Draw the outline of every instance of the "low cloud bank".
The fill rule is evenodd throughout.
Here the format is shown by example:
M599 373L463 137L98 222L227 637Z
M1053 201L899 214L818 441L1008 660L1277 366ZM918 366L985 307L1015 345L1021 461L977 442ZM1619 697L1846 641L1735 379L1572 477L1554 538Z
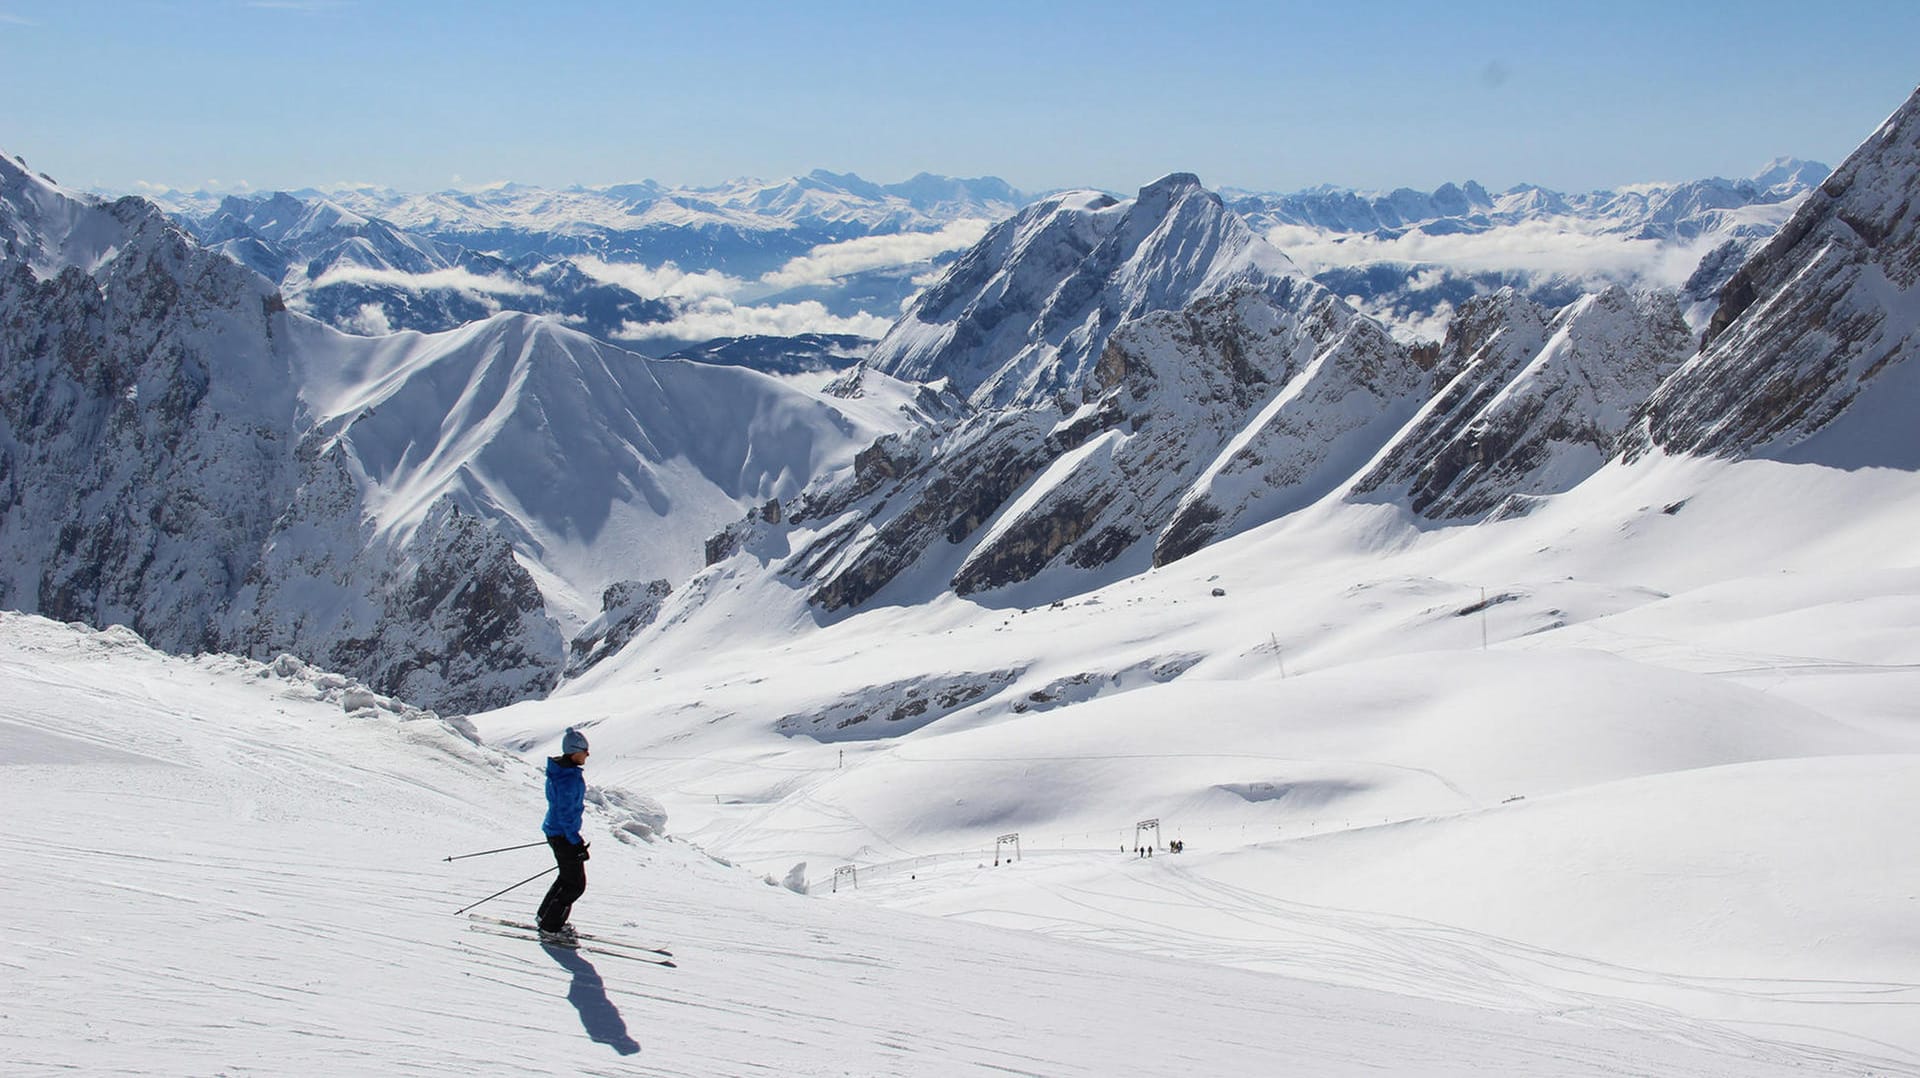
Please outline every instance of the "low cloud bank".
M723 297L708 296L682 304L671 321L653 323L627 323L619 335L622 339L639 340L673 339L696 340L749 335L793 336L808 332L880 337L891 325L890 319L868 314L836 317L817 301L758 306L738 305Z
M1711 235L1688 241L1664 241L1585 231L1575 218L1557 218L1513 225L1475 234L1431 235L1414 231L1386 240L1370 234L1337 233L1300 225L1277 225L1268 230L1267 239L1291 257L1309 275L1325 270L1385 262L1438 265L1463 273L1520 271L1579 279L1600 278L1673 288L1683 283L1706 253L1726 237Z
M792 259L779 269L763 275L760 283L778 289L821 284L862 271L910 265L926 261L946 252L970 248L985 236L991 222L980 218L967 218L951 222L936 232L921 232L862 237L833 244L816 246L806 255Z
M611 263L595 257L574 258L575 264L595 279L624 287L644 297L665 299L676 308L674 317L666 322L626 324L618 336L628 340L700 340L730 336L759 335L791 336L806 333L846 334L877 338L891 327L894 312L835 315L820 301L762 304L752 298L796 287L825 286L860 272L923 264L942 254L971 247L984 236L991 222L972 217L952 222L938 231L871 236L818 246L757 279L738 278L716 271L687 272L671 261L656 266L634 263ZM939 274L932 268L914 279L922 288Z
M481 275L462 268L450 268L420 273L348 265L330 268L310 284L311 290L344 284L380 285L411 291L452 290L481 295L529 296L541 294L541 290L533 285L501 275Z
M698 298L718 296L736 297L748 284L746 280L716 271L686 272L670 261L653 267L638 263L610 263L596 257L584 256L571 259L582 271L599 281L620 286L646 298Z

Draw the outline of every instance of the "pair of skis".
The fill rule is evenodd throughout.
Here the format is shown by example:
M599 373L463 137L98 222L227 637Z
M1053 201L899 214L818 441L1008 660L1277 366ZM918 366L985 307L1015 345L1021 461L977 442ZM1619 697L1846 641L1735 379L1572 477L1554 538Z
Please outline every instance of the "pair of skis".
M623 958L669 968L677 968L667 947L649 945L583 932L577 934L578 943L569 945L541 940L537 924L473 914L469 914L470 930L490 934L542 943L549 946L560 946L586 953Z

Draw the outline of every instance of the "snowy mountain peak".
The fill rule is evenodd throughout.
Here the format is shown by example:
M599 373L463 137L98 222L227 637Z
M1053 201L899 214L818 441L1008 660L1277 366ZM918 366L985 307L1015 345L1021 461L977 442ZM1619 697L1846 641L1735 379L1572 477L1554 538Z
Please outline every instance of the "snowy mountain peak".
M1832 169L1827 165L1790 156L1778 156L1749 177L1755 185L1764 190L1786 190L1795 192L1816 186L1830 174Z
M1294 275L1291 261L1253 232L1191 173L1174 173L1142 188L1135 199L1121 202L1098 192L1069 192L1035 203L993 229L909 307L868 359L874 368L917 381L951 377L955 389L984 404L1036 403L1080 385L1115 328L1152 310L1179 310L1197 298L1244 285L1266 288Z
M1174 172L1142 187L1138 193L1138 200L1144 206L1151 206L1156 199L1163 199L1169 202L1185 193L1196 191L1206 193L1206 189L1197 175L1189 172Z

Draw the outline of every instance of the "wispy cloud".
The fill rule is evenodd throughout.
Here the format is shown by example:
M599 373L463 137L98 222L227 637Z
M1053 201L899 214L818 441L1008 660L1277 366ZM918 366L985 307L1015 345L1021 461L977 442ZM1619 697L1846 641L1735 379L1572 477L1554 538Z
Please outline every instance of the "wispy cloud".
M628 323L618 336L633 340L673 339L694 340L751 335L791 336L810 332L879 337L892 325L888 319L866 314L835 316L817 301L758 306L737 305L724 297L710 296L691 301L680 308L672 320L660 323Z
M8 13L0 13L0 26L30 27L37 27L41 25L39 22L28 18Z
M310 288L317 289L343 284L363 284L391 286L412 291L453 290L483 295L539 295L541 290L524 282L497 275L481 275L462 268L451 268L421 273L356 266L339 266L328 270L312 282Z
M760 280L771 288L786 288L825 283L857 272L924 262L946 252L968 248L984 237L991 223L985 219L970 218L952 221L938 231L869 236L815 247L806 255L792 259L779 269L765 274Z
M572 260L586 274L605 283L618 285L646 298L697 298L715 296L737 296L748 283L744 280L716 271L687 273L670 261L654 267L636 263L610 263L594 257L577 257Z

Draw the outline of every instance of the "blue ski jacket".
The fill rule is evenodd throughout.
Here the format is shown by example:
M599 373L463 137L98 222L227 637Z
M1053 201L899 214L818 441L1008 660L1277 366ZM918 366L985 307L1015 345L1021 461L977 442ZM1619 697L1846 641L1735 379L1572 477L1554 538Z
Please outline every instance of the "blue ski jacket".
M542 825L543 834L562 837L576 845L582 844L580 829L583 815L585 782L582 768L560 757L547 759L545 786L548 809Z

